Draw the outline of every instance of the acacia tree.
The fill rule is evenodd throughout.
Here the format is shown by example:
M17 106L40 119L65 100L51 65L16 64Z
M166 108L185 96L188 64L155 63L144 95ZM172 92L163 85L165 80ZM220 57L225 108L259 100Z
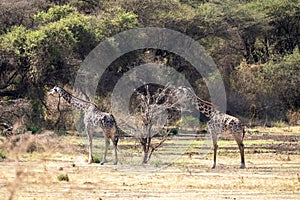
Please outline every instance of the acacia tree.
M164 142L170 138L174 132L174 130L167 127L174 122L175 115L170 115L176 103L169 104L168 101L169 88L159 89L153 92L153 88L149 87L149 85L147 85L141 89L137 90L134 95L132 114L130 117L126 117L126 121L124 122L128 128L126 131L128 134L134 136L140 143L142 147L143 153L143 158L142 163L148 163L154 151L158 150L162 146Z

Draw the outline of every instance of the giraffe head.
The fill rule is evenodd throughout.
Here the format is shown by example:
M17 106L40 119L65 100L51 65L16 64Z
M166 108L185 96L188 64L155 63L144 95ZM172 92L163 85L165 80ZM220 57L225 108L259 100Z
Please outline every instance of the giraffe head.
M53 95L57 93L60 95L58 96L63 98L69 103L80 109L83 109L82 104L88 104L89 102L79 99L75 97L71 94L62 88L63 87L58 86L54 86L49 92L50 95Z
M173 92L173 94L177 96L178 100L182 101L183 100L186 98L189 98L187 97L191 96L192 90L190 88L182 86L180 86L176 88Z
M180 87L176 88L175 92L176 90L176 94L182 94L180 95L184 94L187 94L191 89L187 87L182 86L178 86Z
M179 109L184 108L182 109L188 108L185 106L189 104L185 104L189 101L188 94L189 94L189 90L188 88L183 86L178 86L180 87L172 88L171 89L169 95L168 93L166 104L167 102L168 106L174 107L175 109Z
M59 86L55 86L50 90L49 94L52 95L53 95L59 92L61 89Z

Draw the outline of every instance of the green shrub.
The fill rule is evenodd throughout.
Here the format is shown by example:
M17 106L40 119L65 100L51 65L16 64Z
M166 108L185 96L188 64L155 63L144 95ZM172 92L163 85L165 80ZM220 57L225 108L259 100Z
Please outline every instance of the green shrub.
M92 159L93 163L100 163L101 161L102 160L98 157L94 157L93 155L93 161Z
M6 152L4 150L0 150L0 157L1 159L5 159L6 157Z
M178 133L178 128L173 128L170 130L170 134L173 135L177 135Z
M67 174L61 174L57 176L57 179L60 181L65 181L69 182L69 178Z
M27 127L27 131L31 131L33 134L39 132L40 130L40 129L37 125L33 124L32 124Z

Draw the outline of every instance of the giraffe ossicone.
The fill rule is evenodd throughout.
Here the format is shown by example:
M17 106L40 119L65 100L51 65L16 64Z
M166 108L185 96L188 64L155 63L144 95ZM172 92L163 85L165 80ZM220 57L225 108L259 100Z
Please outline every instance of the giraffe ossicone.
M76 108L84 112L84 119L85 131L87 132L88 140L89 156L88 163L92 163L93 159L92 154L92 144L93 134L95 130L99 127L103 130L103 133L105 141L105 147L102 160L100 164L104 164L106 161L106 157L109 145L111 140L114 146L115 158L114 164L116 165L118 162L117 149L118 137L116 134L117 129L116 122L113 116L109 113L101 112L94 103L78 98L74 96L59 86L55 86L50 90L49 94L53 95L57 93L62 97L70 104Z

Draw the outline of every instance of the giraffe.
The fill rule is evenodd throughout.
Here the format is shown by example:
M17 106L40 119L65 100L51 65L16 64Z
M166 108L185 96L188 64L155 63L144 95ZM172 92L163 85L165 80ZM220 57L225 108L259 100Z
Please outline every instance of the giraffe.
M241 159L241 163L240 167L241 169L245 168L244 147L243 140L245 133L244 129L239 119L230 115L224 113L216 109L216 107L211 103L203 100L196 95L190 88L184 87L179 87L174 90L174 94L181 98L183 94L183 98L190 102L203 114L210 120L207 122L208 130L211 135L212 140L213 144L213 148L214 152L212 169L216 168L216 159L218 146L217 142L219 134L226 132L230 132L233 136L239 148Z
M96 128L100 127L103 131L105 142L105 146L102 160L100 163L102 166L106 161L106 157L109 145L111 140L113 142L114 148L115 161L114 163L116 166L118 162L117 149L118 138L116 134L117 129L116 122L114 118L111 114L100 111L95 104L78 98L74 96L62 88L63 87L55 86L50 90L49 94L53 95L57 93L62 97L70 104L76 108L84 112L84 119L85 131L87 132L88 140L89 156L88 163L91 164L93 159L92 154L92 145L93 133Z

